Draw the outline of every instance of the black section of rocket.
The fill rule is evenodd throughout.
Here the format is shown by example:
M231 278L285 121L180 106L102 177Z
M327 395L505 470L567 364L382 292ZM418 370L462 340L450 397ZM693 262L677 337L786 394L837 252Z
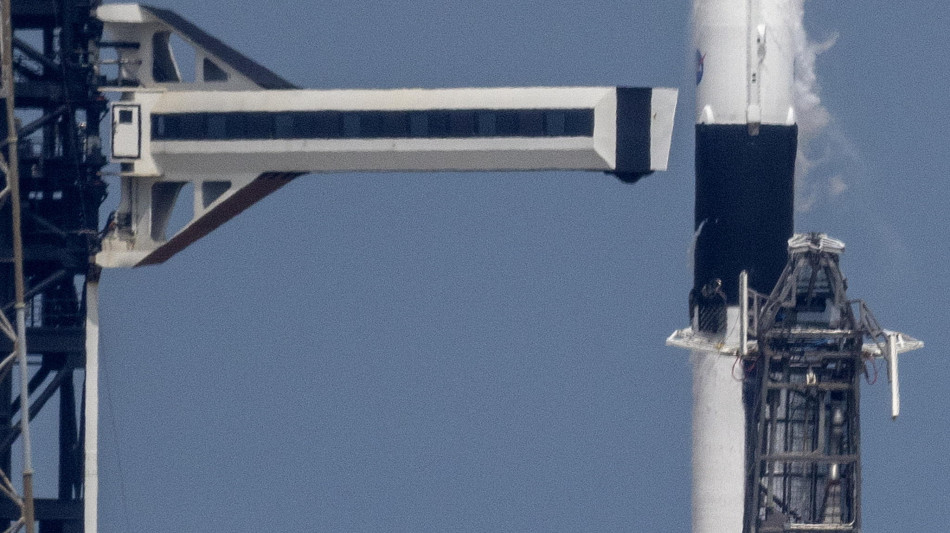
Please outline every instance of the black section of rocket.
M760 125L757 134L752 134L747 124L696 124L695 168L696 172L695 229L698 233L695 249L694 276L694 294L701 294L704 287L720 285L729 305L738 304L738 278L741 271L748 271L750 288L766 294L771 292L787 261L787 241L793 235L794 195L794 167L797 148L797 125Z

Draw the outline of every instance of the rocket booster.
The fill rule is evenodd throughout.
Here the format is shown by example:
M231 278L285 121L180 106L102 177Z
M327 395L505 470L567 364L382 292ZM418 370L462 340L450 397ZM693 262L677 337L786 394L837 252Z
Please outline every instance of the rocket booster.
M726 342L737 343L740 315L738 304L738 277L745 269L751 289L769 294L786 265L788 240L793 234L794 167L797 149L797 130L794 106L795 16L802 0L694 0L693 24L696 68L696 171L694 283L690 296L693 327ZM710 349L693 351L693 460L692 513L693 533L737 533L743 530L746 489L746 414L742 383L733 377L735 358Z
M797 129L794 103L795 37L797 13L801 8L801 0L694 0L693 25L696 67L696 183L695 228L698 232L694 269L694 292L720 279L729 306L737 304L739 272L748 271L750 288L768 294L787 263L786 243L793 233L794 167L797 148Z

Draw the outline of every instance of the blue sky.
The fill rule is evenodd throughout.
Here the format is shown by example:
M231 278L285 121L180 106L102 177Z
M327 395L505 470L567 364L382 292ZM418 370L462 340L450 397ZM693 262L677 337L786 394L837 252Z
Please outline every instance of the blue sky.
M105 272L102 282L103 417L101 424L101 531L689 531L690 373L687 353L662 345L667 334L685 324L689 274L686 252L692 232L692 66L688 65L689 1L563 3L480 1L307 2L299 0L227 3L157 0L303 88L353 88L574 85L677 86L682 92L669 170L630 186L597 173L340 174L302 177L162 266ZM889 390L883 380L862 389L865 531L950 531L945 495L950 489L950 396L946 395L948 226L949 12L943 2L808 1L805 23L817 41L838 33L837 44L817 60L821 97L834 119L827 160L807 182L821 194L839 175L847 189L797 215L797 231L824 231L848 243L843 265L852 296L866 299L882 323L926 340L928 347L902 360L903 415L896 423L889 420Z

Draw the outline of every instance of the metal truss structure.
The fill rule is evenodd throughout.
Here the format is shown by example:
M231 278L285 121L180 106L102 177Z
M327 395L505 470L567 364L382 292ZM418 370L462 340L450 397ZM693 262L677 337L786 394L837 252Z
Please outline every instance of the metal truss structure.
M923 342L903 334L881 328L864 301L847 299L847 284L838 264L845 244L820 233L796 234L788 242L788 262L769 296L749 290L747 273L740 273L736 327L722 331L722 297L718 294L719 284L703 288L701 295L691 295L692 326L673 332L666 344L731 360L734 373L741 363L745 429L745 495L743 519L743 533L769 533L803 531L859 532L861 499L860 428L860 381L876 381L878 360L885 360L892 393L892 418L899 415L898 354L923 347Z
M58 464L55 494L39 494L35 501L35 517L41 533L76 532L84 531L84 446L86 442L83 393L86 361L87 283L96 281L98 270L89 260L99 249L98 212L105 195L105 184L100 177L100 168L107 162L100 149L99 123L108 105L98 91L97 49L103 25L91 16L98 0L13 0L10 13L12 19L20 188L26 293L26 338L31 371L28 386L30 396L29 417L34 418L45 410L57 420L58 435L35 435L36 442L58 441ZM20 436L20 403L12 401L14 381L8 372L0 380L0 469L9 474L14 461L11 449ZM12 316L14 295L9 202L4 203L0 217L0 302L7 317ZM4 498L0 503L0 520L17 521L21 515L16 503ZM12 344L5 336L0 343L0 350L12 351ZM39 473L46 479L50 472L45 464Z
M921 343L897 333L883 331L863 301L847 299L847 284L838 264L845 244L820 234L802 234L790 240L788 263L769 298L750 292L754 319L749 334L756 338L757 353L745 359L746 375L744 394L746 404L747 474L744 532L765 533L796 531L860 532L861 471L860 454L860 381L865 378L875 380L877 371L874 358L887 354L895 400L893 416L897 415L896 351L916 348Z

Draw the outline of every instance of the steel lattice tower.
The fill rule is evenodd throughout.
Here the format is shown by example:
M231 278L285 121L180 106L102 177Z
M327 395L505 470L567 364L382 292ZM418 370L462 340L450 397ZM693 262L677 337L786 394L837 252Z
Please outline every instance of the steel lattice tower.
M807 246L791 250L788 263L770 297L765 301L758 319L758 357L747 362L746 397L748 452L745 531L766 533L793 530L860 531L860 437L859 394L865 359L862 350L866 329L853 307L861 303L847 300L845 280L839 268L840 248L831 240L810 234Z
M38 490L35 514L41 533L83 531L83 453L82 386L77 386L85 365L85 282L97 276L97 269L91 266L90 257L99 249L98 209L106 194L99 170L106 162L100 147L99 124L107 103L98 92L97 51L102 25L91 16L98 0L13 0L11 11L14 36L15 102L19 125L19 163L27 305L27 344L31 369L29 385L32 419L54 398L58 400L57 419L58 435L35 435L37 443L58 440L57 492L51 496ZM10 474L13 443L19 439L19 402L12 401L13 383L9 372L0 381L0 468ZM0 239L3 263L0 267L0 288L4 313L13 316L13 284L9 204L0 211ZM21 515L18 507L5 498L0 503L0 519L15 520ZM12 351L11 343L3 337L3 350ZM48 477L50 465L43 465L40 475Z

